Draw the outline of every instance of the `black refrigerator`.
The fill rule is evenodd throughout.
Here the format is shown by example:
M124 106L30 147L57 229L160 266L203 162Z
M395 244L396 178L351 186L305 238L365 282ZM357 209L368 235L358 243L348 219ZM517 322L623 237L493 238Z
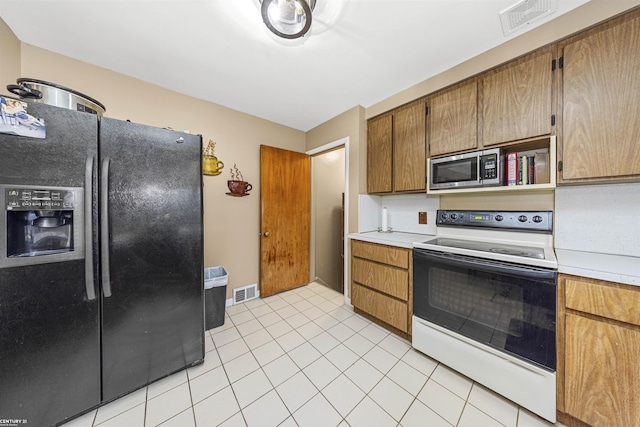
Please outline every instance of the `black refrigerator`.
M201 162L202 146L200 136L146 126L38 103L28 103L28 113L45 121L46 137L42 139L0 133L0 231L0 420L35 426L54 425L204 360L203 275L203 234Z

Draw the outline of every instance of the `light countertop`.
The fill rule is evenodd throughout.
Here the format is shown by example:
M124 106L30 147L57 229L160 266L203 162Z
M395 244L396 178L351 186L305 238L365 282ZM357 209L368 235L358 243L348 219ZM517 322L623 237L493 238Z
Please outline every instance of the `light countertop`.
M570 250L557 249L555 250L558 261L558 271L562 273L592 278L633 285L640 286L640 257L616 255Z
M556 256L558 261L558 272L567 274L639 286L640 286L640 258L632 256L624 256L571 250L555 249ZM400 232L384 233L374 231L359 233L350 233L347 238L363 241L406 248L412 248L414 242L423 242L436 237L432 235Z
M413 242L423 242L436 237L434 235L398 232L386 233L374 231L369 232L357 233L350 233L347 238L392 246L407 248L413 248Z

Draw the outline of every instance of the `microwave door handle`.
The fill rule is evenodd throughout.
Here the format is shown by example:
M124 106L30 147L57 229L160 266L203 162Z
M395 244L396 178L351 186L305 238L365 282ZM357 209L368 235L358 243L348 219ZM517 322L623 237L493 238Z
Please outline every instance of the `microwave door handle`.
M96 299L95 285L94 280L93 257L93 230L92 226L93 222L92 209L94 156L88 156L85 165L85 183L84 206L84 216L85 272L85 282L87 297L89 301Z
M426 260L432 259L432 260L456 265L464 268L477 269L510 275L516 274L520 277L545 280L556 278L556 271L527 266L521 266L505 263L498 261L475 258L462 255L414 249L414 254L419 258Z
M110 272L109 255L109 211L108 207L109 201L109 193L108 195L109 183L108 185L110 158L104 158L102 162L101 175L101 196L100 211L101 233L101 256L102 286L104 298L107 298L111 296Z

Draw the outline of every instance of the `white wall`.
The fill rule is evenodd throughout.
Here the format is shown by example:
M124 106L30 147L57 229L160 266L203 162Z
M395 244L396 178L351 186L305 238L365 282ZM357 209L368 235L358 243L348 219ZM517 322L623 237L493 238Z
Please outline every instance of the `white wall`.
M626 184L616 184L558 187L555 192L555 248L560 249L607 254L640 257L640 183L628 183Z
M421 192L420 194L393 195L380 196L374 195L359 195L359 227L358 232L364 232L377 231L381 225L382 211L383 206L387 208L388 225L395 232L401 232L436 235L436 212L440 205L439 196L429 196ZM427 225L418 224L418 212L427 212Z

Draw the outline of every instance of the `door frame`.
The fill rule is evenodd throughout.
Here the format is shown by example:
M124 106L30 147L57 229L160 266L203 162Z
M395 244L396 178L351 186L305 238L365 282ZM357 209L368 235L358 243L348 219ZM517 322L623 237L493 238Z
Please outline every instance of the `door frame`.
M344 256L343 262L344 268L344 297L347 304L351 305L349 294L349 283L348 279L350 276L348 261L350 257L348 239L349 227L349 161L350 141L348 136L335 141L323 145L304 153L312 157L340 147L345 147L345 171L344 194L345 199L344 216L343 220L344 222L344 246L343 250ZM312 214L311 225L311 245L315 245L315 216ZM314 211L313 185L312 184L311 210ZM311 173L313 178L313 161ZM311 263L311 259L308 261Z

